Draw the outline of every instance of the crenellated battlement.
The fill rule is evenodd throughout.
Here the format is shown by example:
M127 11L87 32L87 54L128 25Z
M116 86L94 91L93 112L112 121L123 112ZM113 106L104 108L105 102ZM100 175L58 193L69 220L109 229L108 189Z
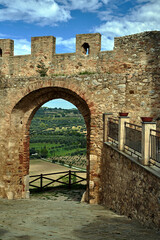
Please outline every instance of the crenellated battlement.
M158 43L160 39L160 31L152 31L121 37L116 37L114 41L114 49L111 51L101 51L101 34L97 33L93 34L80 34L76 35L76 53L55 54L56 42L56 38L52 36L36 37L31 37L31 54L29 55L14 56L14 41L10 39L0 39L0 61L1 73L6 76L37 76L37 64L42 60L48 70L47 75L58 74L75 74L86 71L91 72L112 73L125 72L139 64L148 65L148 59L154 62L160 52L160 47Z
M35 57L39 57L41 56L46 58L47 59L52 59L54 54L55 54L55 48L56 38L52 36L45 36L43 37L32 37L31 40L31 55Z
M80 34L76 35L76 54L81 55L95 55L99 53L101 49L101 34L97 33L93 34ZM53 36L44 36L40 37L32 37L31 40L31 56L38 57L42 55L43 56L51 58L55 55L56 42L56 38ZM0 57L9 57L14 56L14 41L10 39L0 39L0 45L1 53Z
M0 57L9 57L14 55L14 41L10 39L0 39Z

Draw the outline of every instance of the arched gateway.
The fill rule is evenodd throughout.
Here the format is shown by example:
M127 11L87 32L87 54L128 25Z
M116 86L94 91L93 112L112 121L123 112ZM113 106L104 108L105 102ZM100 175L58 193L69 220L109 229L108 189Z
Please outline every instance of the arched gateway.
M96 188L93 184L92 174L96 175L97 171L96 166L89 163L93 160L94 161L98 159L95 153L96 140L93 136L96 136L95 125L98 117L96 107L95 109L94 103L89 100L87 94L74 84L74 80L68 82L73 84L68 84L63 76L61 80L59 77L58 81L54 78L45 81L41 78L36 80L35 78L36 84L32 85L28 84L28 87L10 96L12 98L12 102L10 108L10 120L7 139L9 140L7 145L8 158L6 162L4 162L4 167L6 170L6 164L8 174L7 179L4 183L4 188L1 188L3 197L12 198L25 198L29 197L29 132L31 121L34 115L41 105L50 100L54 99L61 98L70 102L76 106L79 110L84 118L86 124L87 132L87 191L90 195L90 201L97 201L97 198L94 192ZM90 190L89 189L89 185L91 185ZM91 197L92 195L95 197Z
M97 33L95 34L81 34L76 36L76 52L65 54L55 54L55 43L56 39L52 36L38 37L33 37L31 41L31 55L14 56L14 44L13 40L7 39L0 39L0 48L2 52L0 59L0 198L24 198L28 197L29 144L29 130L31 121L38 108L46 102L53 99L60 98L70 101L79 109L85 120L87 129L87 156L88 160L87 167L89 198L89 203L97 203L101 201L101 198L106 199L108 195L105 195L104 188L109 182L111 175L115 181L117 178L117 173L112 170L112 160L110 170L105 164L105 157L103 141L103 113L112 113L115 118L120 111L129 112L133 122L140 121L140 117L146 115L156 117L160 115L159 100L159 60L160 50L157 44L160 38L160 32L156 31L152 31L128 36L115 38L114 48L113 51L101 51L101 35ZM105 173L107 180L104 180L103 169L107 169ZM111 159L113 154L108 154ZM119 199L116 194L114 198Z
M28 180L29 182L29 132L31 121L34 115L41 105L50 100L54 99L61 98L70 102L76 106L79 110L84 118L86 124L87 132L87 158L88 160L87 167L88 173L87 171L88 181L89 179L89 167L90 145L90 119L91 117L90 110L85 100L81 97L75 92L69 89L62 87L44 87L33 91L24 96L14 107L11 114L11 134L10 145L13 146L15 142L17 143L14 149L14 153L12 157L13 150L10 147L10 156L16 163L17 161L18 172L22 174L19 175L19 182L22 187L22 197L28 197L29 191ZM15 151L19 154L15 155ZM89 180L88 183L89 185Z

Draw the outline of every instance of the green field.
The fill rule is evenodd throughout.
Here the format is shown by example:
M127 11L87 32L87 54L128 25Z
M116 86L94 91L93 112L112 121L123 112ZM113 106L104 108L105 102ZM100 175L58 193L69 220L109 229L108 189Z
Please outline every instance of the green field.
M68 109L70 110L58 109L57 108L53 109L44 107L41 107L37 112L34 117L31 124L30 131L30 158L35 158L39 157L46 158L51 158L57 156L63 156L86 155L86 129L83 117L82 116L77 109Z
M48 155L46 156L50 157L59 156L77 155L76 152L77 152L81 155L85 154L86 152L86 148L79 148L75 146L72 150L71 147L72 146L64 146L64 147L58 144L57 145L51 144L47 143L49 144L43 143L31 143L30 146L31 152L34 152L32 158L34 155L34 153L38 153L38 156L41 157L41 153L42 149L47 149Z

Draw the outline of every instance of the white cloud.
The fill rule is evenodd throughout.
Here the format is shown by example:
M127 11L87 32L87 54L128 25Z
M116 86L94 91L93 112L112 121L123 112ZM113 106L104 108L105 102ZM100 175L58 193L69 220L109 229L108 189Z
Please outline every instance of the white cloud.
M72 38L64 40L62 37L57 37L56 40L56 45L59 45L68 49L68 53L70 51L74 51L75 50L76 38Z
M112 39L112 42L114 37L128 35L136 33L144 32L145 31L160 30L160 7L159 0L148 0L147 2L142 0L138 0L140 4L130 11L130 14L128 14L122 17L119 17L112 15L109 14L105 20L106 20L106 22L97 27L94 28L94 32L99 32L104 35L103 39L108 39L108 41ZM103 21L104 19L104 13L102 13ZM102 41L102 46L104 46L104 44ZM108 49L106 44L106 49ZM143 1L143 4L140 3Z
M108 4L109 0L103 0L101 1L105 4Z
M131 19L136 20L137 17L139 21L144 22L150 25L151 24L153 23L157 25L158 26L159 26L160 18L160 4L159 0L149 0L151 1L143 5L139 8L136 8L133 12L131 18Z
M31 44L28 40L24 39L14 39L14 55L20 55L31 54Z
M51 25L53 26L60 22L64 21L63 22L67 21L72 18L71 17L71 11L76 10L78 10L90 12L97 11L103 4L106 5L110 0L55 0L4 0L0 0L0 4L3 8L0 8L0 21L7 21L5 20L13 21L17 21L21 20L28 23L35 23L43 26L47 25Z
M5 34L0 33L0 38L6 38L8 36Z
M37 23L41 25L46 25L51 24L49 25L54 25L58 22L65 21L69 20L71 18L69 10L68 10L63 6L58 5L54 0L38 0L40 1L32 0L13 0L15 1L9 0L0 0L0 4L4 6L5 7L0 9L0 21L10 20L11 21L15 21L22 20L29 23Z
M101 47L102 51L107 49L108 50L113 50L114 44L114 43L113 39L111 39L107 37L104 35L102 35L101 43Z
M88 12L94 11L98 9L102 6L102 2L98 0L88 0L90 1L86 0L69 0L67 4L70 9L70 10L74 10L76 9L84 11L90 11Z

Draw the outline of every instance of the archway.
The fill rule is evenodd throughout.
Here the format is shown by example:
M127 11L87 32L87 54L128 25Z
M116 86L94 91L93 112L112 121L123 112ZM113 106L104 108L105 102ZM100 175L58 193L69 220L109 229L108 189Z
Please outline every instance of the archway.
M85 42L82 46L82 53L86 55L89 55L90 53L90 48L89 44Z
M45 103L50 100L54 99L61 98L70 102L74 104L79 110L84 118L87 130L87 160L88 158L87 165L87 183L89 183L89 164L90 142L90 111L88 106L84 99L83 99L77 94L71 90L66 88L58 87L45 87L31 92L22 98L15 106L12 111L11 118L11 134L9 145L9 158L14 160L13 166L17 169L17 174L13 176L16 187L16 191L14 191L14 198L19 198L23 197L24 198L28 197L29 191L28 193L29 185L28 187L29 178L28 180L29 172L29 132L31 121L34 115L39 108Z
M55 99L46 103L40 107L32 119L30 127L30 167L29 171L30 187L30 193L34 193L42 189L46 191L50 190L54 192L61 189L65 191L68 189L75 189L79 191L78 197L81 198L86 188L86 128L83 117L79 111L74 105L67 101L62 99Z

